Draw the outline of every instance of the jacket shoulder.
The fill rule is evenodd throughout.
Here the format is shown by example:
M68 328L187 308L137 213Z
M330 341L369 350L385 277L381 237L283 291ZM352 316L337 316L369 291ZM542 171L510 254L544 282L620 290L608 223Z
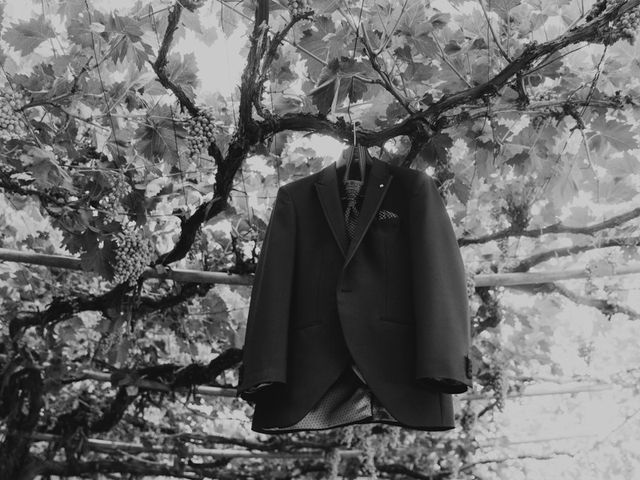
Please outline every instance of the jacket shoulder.
M389 172L393 175L395 184L400 184L411 191L422 182L435 181L429 175L422 171L406 167L387 164Z
M301 191L305 191L312 187L315 182L319 179L322 169L314 173L298 179L293 180L279 187L284 190L289 194L294 194Z

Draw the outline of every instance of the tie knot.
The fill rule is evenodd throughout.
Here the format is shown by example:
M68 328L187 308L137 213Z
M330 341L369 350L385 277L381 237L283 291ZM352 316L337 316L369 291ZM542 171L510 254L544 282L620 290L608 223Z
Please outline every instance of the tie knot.
M346 180L344 183L345 191L345 195L348 203L354 203L360 190L363 181L357 180Z

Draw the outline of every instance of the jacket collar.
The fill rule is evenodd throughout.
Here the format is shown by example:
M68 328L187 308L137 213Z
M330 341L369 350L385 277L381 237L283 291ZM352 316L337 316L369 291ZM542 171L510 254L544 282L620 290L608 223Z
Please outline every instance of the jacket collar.
M316 182L316 188L323 211L336 241L345 258L345 266L350 261L361 242L373 219L382 201L392 179L392 176L386 163L374 157L370 157L372 162L364 188L364 196L354 236L350 243L346 231L344 215L340 198L337 170L335 162L322 169Z

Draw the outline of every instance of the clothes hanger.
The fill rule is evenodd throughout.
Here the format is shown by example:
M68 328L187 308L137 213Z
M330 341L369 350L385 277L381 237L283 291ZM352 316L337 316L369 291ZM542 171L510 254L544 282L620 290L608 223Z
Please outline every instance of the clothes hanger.
M364 181L366 170L366 166L371 164L371 160L369 155L365 146L358 144L356 132L356 122L353 122L353 144L348 146L336 163L338 168L345 166L343 178L343 182L349 179L352 163L356 155L358 155L360 175L360 180Z

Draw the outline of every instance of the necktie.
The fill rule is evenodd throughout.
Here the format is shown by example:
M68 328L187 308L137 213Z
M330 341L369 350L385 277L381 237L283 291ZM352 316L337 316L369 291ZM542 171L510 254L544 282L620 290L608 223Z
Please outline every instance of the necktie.
M345 219L347 232L350 239L354 238L358 215L358 196L363 182L359 180L344 180L345 195L347 204L345 211Z

